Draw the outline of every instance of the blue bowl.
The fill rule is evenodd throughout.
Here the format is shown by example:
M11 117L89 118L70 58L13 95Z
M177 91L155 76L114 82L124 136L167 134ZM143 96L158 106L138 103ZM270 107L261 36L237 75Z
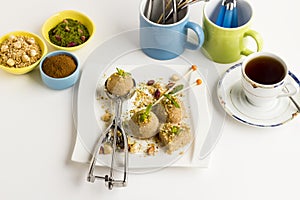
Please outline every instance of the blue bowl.
M79 77L79 73L80 63L78 57L74 54L67 51L61 50L57 50L59 51L54 51L49 53L45 56L44 56L39 65L39 68L42 80L49 88L57 90L60 90L68 88L74 85L77 81ZM72 57L76 64L76 68L74 72L68 76L67 77L59 78L54 78L50 76L49 76L45 73L44 72L42 68L44 62L46 58L58 55L62 55L61 54L67 55Z

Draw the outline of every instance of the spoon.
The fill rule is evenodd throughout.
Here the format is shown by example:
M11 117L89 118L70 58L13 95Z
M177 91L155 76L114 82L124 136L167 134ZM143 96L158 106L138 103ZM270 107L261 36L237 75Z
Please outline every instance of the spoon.
M293 97L289 96L290 99L293 103L297 109L300 114L300 107L296 101L295 101Z
M176 0L172 0L173 12L173 23L176 23L177 21L177 4Z
M188 6L201 1L208 2L210 1L208 0L192 0L190 1L186 1L180 4L179 3L178 9L183 9L187 7Z
M154 0L148 0L146 4L144 14L146 17L146 18L150 19L151 17L153 6L153 2L152 1Z
M184 9L190 5L195 4L195 3L203 1L204 2L209 2L209 0L187 0L185 1L181 1L178 3L177 10L178 10L177 14L178 16L178 12L182 11ZM165 18L165 22L166 21L169 19L173 12L173 7L168 13ZM160 20L157 22L160 23L161 21L161 17Z
M290 99L297 109L300 114L300 107L297 102L296 102L292 96L289 96L289 100ZM285 91L289 92L288 88L286 86L285 89L284 87Z

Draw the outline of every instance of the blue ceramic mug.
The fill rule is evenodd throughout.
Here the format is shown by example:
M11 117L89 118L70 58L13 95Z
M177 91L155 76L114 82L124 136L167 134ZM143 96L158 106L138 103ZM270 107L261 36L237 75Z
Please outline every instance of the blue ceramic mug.
M185 49L195 50L199 49L202 45L204 41L204 34L202 28L197 24L193 22L189 21L189 9L188 7L178 12L178 21L174 23L173 22L166 24L161 24L152 21L145 16L145 6L148 0L142 0L140 7L140 45L143 52L150 57L155 59L162 60L167 60L175 58L183 53ZM198 40L194 40L190 38L188 40L188 29L192 30L195 34Z

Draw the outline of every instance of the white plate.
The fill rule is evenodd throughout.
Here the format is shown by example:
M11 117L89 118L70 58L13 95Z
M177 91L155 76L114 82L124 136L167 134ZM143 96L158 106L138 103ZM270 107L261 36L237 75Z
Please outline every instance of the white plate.
M116 71L116 67L120 68L132 74L137 84L141 83L145 83L149 80L158 80L163 83L169 83L171 75L176 74L179 76L185 73L190 69L190 65L160 65L156 64L136 65L123 65L113 64L106 69L105 69L99 78L97 90L100 96L106 96L103 89L103 86L108 76ZM193 88L185 93L181 99L182 99L186 109L188 117L183 119L183 123L187 124L191 129L192 134L207 135L207 130L206 126L200 126L200 124L210 124L211 117L208 109L208 100L210 96L204 83L203 85ZM168 166L173 163L181 157L183 157L190 145L188 145L169 155L161 148L155 156L147 156L143 153L130 154L129 161L129 166L132 168L158 168ZM100 119L110 104L111 100L105 100L102 99L98 100L94 100L95 119ZM134 108L132 100L128 100L123 103L123 120L128 118L128 111ZM190 76L184 86L190 85L198 78L205 79L197 72L192 73ZM110 155L103 155L99 161L105 165L109 165L111 157ZM102 120L98 120L99 130L96 135L96 136L107 128L105 124ZM84 105L93 99L85 98L82 107L85 109ZM87 123L81 124L84 129L91 124ZM88 140L95 141L93 137L84 137ZM139 144L143 144L144 140L139 140ZM131 53L125 56L130 56Z
M72 157L72 161L83 162L85 163L90 161L90 152L93 152L93 148L98 137L102 129L99 117L99 106L96 106L96 90L103 74L120 66L125 67L142 77L147 78L150 73L138 72L140 67L146 65L158 67L163 66L165 70L170 70L170 74L174 71L181 74L194 63L199 67L198 72L192 74L196 80L200 75L204 82L200 87L200 91L195 93L196 102L190 102L193 106L194 116L200 116L193 118L195 124L200 124L194 128L195 140L191 147L181 156L177 155L179 154L147 157L130 154L130 162L129 167L134 168L157 168L169 166L183 166L187 167L192 166L203 167L207 167L209 158L208 156L215 146L221 134L221 130L225 117L225 113L222 108L218 110L218 106L221 107L218 103L214 93L210 93L210 91L215 91L215 87L219 77L214 65L199 52L197 54L187 51L181 56L175 59L168 61L160 61L149 58L139 49L138 38L138 30L123 33L114 37L98 46L90 55L84 65L80 80L74 88L74 103L75 107L74 112L74 117L77 123L77 137ZM217 122L213 126L209 125L211 121ZM153 70L151 76L157 75ZM210 79L205 78L210 76Z
M218 84L218 95L219 101L225 110L230 116L239 121L245 124L257 127L274 127L282 125L291 120L295 118L298 114L297 108L295 106L288 97L284 98L278 98L274 104L274 105L267 107L259 107L255 106L248 102L244 93L241 87L240 79L241 77L241 63L240 63L233 66L226 71L223 76L220 80ZM295 75L290 72L288 78L292 81L299 85L299 81ZM299 93L294 96L295 99L299 99L300 95Z

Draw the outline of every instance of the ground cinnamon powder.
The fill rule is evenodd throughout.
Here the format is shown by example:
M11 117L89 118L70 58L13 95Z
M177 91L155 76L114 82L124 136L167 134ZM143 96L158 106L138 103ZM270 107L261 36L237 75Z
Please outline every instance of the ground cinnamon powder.
M76 64L72 57L68 55L61 54L49 57L47 57L44 61L42 67L43 72L49 76L55 78L61 78L66 77L73 73L74 72L76 68Z

